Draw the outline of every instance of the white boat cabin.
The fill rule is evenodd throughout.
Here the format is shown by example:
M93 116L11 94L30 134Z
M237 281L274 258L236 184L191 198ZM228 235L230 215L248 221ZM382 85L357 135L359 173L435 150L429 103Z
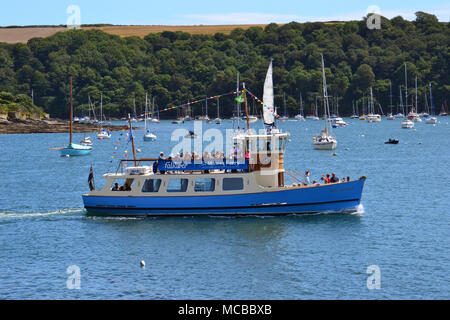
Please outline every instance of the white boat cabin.
M289 133L277 133L268 135L250 135L244 134L238 135L233 138L235 158L201 160L197 161L175 160L141 159L136 162L153 161L153 165L130 167L122 167L122 172L110 173L103 175L107 180L105 186L100 190L93 190L91 195L115 196L166 196L228 194L261 192L285 187L284 178L284 154ZM130 163L134 160L122 160L120 168L124 162ZM152 170L157 163L158 170Z

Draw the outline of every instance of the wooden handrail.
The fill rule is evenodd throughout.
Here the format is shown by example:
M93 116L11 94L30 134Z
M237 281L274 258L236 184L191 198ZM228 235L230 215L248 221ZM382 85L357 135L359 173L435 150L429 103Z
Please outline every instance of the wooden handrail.
M305 183L292 174L287 171L285 171L285 172L295 179L303 184L305 184Z

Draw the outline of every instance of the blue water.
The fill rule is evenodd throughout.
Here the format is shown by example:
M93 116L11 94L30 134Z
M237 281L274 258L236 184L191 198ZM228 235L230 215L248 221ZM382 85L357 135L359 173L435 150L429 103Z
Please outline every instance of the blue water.
M365 121L347 119L349 127L334 129L339 144L336 151L317 151L312 148L311 139L323 125L323 121L289 122L281 123L280 127L292 133L287 149L286 168L299 171L310 170L313 178L318 179L323 173L334 172L339 176L368 176L358 214L336 214L276 217L214 218L118 218L86 217L80 195L88 191L87 179L90 166L94 166L96 187L102 186L102 174L117 169L117 158L132 154L124 139L123 132L114 132L111 140L95 141L92 154L84 157L60 158L58 152L46 149L68 145L68 134L0 135L0 162L2 166L0 201L0 299L425 299L449 299L450 210L449 189L450 132L449 119L442 117L436 126L416 122L416 130L400 129L400 120L369 124ZM142 151L137 157L152 157L163 151L168 154L175 142L169 142L174 129L184 127L164 122L152 126L159 137L157 142L142 142L143 131L136 131L136 147ZM368 290L366 268L376 264L381 270L381 289ZM79 266L81 274L80 290L69 290L66 285L69 275L65 271L72 265ZM388 138L400 139L399 145L384 145ZM232 127L230 121L221 126L213 125L203 126L218 128ZM76 134L73 142L81 141L83 134ZM140 260L145 260L146 268L139 267ZM190 123L183 126L191 129L194 124Z

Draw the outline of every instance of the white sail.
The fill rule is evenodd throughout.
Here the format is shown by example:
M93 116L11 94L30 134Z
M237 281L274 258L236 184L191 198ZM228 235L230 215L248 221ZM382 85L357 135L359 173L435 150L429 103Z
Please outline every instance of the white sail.
M272 125L274 122L275 113L274 112L274 102L273 81L273 77L272 60L271 60L267 73L264 85L263 100L263 109L264 123L267 125Z

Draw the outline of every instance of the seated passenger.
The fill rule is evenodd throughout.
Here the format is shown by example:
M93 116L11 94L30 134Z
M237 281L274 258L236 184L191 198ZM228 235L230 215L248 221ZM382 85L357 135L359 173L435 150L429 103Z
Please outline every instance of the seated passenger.
M112 191L119 191L119 187L118 183L115 183L113 189L112 187Z
M339 182L339 180L336 176L335 173L332 173L332 178L331 176L330 182L333 183Z

